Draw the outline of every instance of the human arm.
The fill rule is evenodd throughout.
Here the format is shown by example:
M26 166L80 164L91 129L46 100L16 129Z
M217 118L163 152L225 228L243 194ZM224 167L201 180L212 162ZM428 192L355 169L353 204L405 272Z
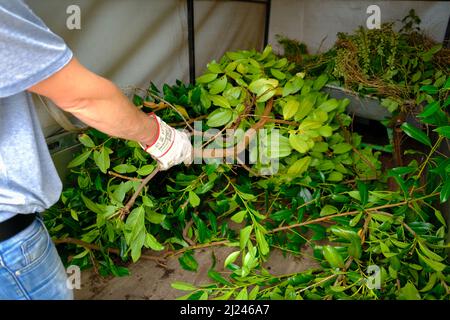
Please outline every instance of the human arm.
M155 116L150 116L141 111L130 102L117 86L110 81L90 71L73 58L68 64L48 78L39 82L28 89L31 92L39 94L49 98L62 109L74 115L88 125L109 135L139 142L145 146L154 146L146 150L160 162L162 169L166 169L171 166L181 162L190 163L192 159L192 147L186 135L169 127L165 123ZM164 141L164 134L170 133L174 140L169 144L165 145L157 142ZM161 150L154 150L159 145ZM170 151L165 153L166 149Z

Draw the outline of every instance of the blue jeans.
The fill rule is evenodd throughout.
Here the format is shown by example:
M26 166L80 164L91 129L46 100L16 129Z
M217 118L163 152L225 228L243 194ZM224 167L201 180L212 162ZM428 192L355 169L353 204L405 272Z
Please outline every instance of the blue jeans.
M0 243L0 300L68 300L73 299L73 292L67 285L67 274L55 247L42 220L38 218L32 224L22 231L14 236Z

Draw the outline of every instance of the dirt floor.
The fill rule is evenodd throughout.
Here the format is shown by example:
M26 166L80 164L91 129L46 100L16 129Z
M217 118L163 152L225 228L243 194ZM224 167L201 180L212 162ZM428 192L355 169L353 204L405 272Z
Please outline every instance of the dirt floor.
M111 277L105 278L98 275L92 269L82 272L80 290L75 290L75 298L79 300L106 300L110 299L125 300L167 300L179 297L187 293L172 288L171 283L175 281L184 281L198 285L213 282L207 277L207 272L212 264L212 255L213 251L216 258L216 271L224 271L223 266L224 259L237 248L222 247L198 250L194 255L199 264L198 272L191 272L182 269L176 257L170 258L167 262L167 268L163 268L152 261L142 259L136 263L129 266L130 276L122 277ZM273 250L265 266L270 272L276 275L299 272L319 266L312 256L312 250L309 246L303 249L303 258L294 257L290 255L283 256L282 252L278 250Z

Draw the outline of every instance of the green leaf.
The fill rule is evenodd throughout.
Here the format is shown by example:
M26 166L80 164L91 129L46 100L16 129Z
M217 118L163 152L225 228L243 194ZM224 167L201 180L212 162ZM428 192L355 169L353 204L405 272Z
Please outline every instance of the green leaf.
M228 255L229 256L225 259L224 263L224 267L226 267L230 264L231 264L235 262L240 253L240 251L235 251Z
M330 173L327 179L329 181L334 182L338 182L343 180L343 175L342 173L337 171L334 171Z
M360 220L362 216L362 213L360 213L355 216L355 217L350 220L349 225L349 226L353 227L357 225Z
M412 173L413 172L417 169L413 167L397 167L389 170L389 175L396 175L401 176Z
M319 134L324 137L328 137L332 136L333 133L332 132L333 130L331 126L327 125L324 126L320 128L319 129Z
M282 92L282 96L285 97L289 95L295 94L297 92L301 89L304 83L304 81L302 78L298 77L295 77L293 78L287 82L283 88Z
M287 120L293 117L297 112L300 105L300 104L297 100L293 99L291 99L287 101L283 107L283 116L285 120Z
M224 278L223 278L221 274L216 271L212 270L209 270L208 273L208 277L217 282L227 286L232 286L232 284Z
M273 76L279 80L284 80L286 78L286 74L282 72L277 69L271 68L270 71Z
M155 168L155 165L151 164L147 165L145 165L140 168L137 170L137 174L138 174L142 176L146 176L153 172Z
M256 240L261 254L262 255L264 256L268 254L270 250L269 247L269 246L266 240L263 232L258 228L255 231L256 236Z
M189 191L189 203L190 203L192 207L196 207L200 205L201 200L200 199L193 191Z
M449 198L450 194L450 178L447 178L447 179L443 185L442 186L440 194L440 201L441 203L445 203Z
M176 282L171 283L171 287L178 290L185 291L192 291L197 290L197 287L189 283L178 281L174 281Z
M219 95L210 95L209 97L211 100L213 104L213 105L221 107L226 109L230 109L231 107L230 103L229 103L228 99L223 96Z
M418 241L419 245L419 246L422 252L423 253L429 258L435 261L439 261L440 262L446 259L444 258L430 250L421 240Z
M429 137L422 131L419 129L408 123L404 123L400 126L406 134L412 138L422 143L431 147L431 141Z
M295 121L299 121L301 120L309 114L313 108L314 105L316 100L317 99L315 95L309 94L302 98L301 97L300 105L299 109L294 118Z
M310 149L307 143L302 135L294 134L290 134L289 138L289 142L293 149L294 148L296 150L301 153L305 153Z
M134 263L140 258L141 254L142 247L144 246L146 238L146 233L144 224L145 218L145 211L142 206L136 208L131 212L126 221L125 228L125 238L127 242L131 249L131 256Z
M348 254L356 259L360 259L362 254L362 252L361 239L358 237L352 239L350 244L348 248Z
M126 194L130 191L133 186L131 181L126 181L128 182L122 182L117 186L112 195L112 200L114 200L121 204L122 204Z
M434 131L445 137L450 139L450 126L443 126L433 130Z
M307 156L296 161L290 166L287 172L288 175L297 176L299 176L305 172L308 168L311 162L311 157Z
M222 126L226 124L232 119L232 114L233 116L232 110L228 109L219 108L211 113L208 117L207 125L210 127L218 127Z
M418 71L412 76L411 81L414 82L418 82L416 81L420 80L422 74L421 71Z
M167 215L156 213L158 212L150 211L149 211L146 217L151 223L156 224L160 224L165 220L166 216ZM144 205L146 205L145 202L144 200ZM145 199L144 197L143 199Z
M435 284L437 279L437 274L435 273L433 273L429 275L429 280L425 286L419 291L421 292L426 292L432 290Z
M326 216L334 214L338 212L338 209L335 207L331 205L326 205L321 209L320 214L320 216Z
M123 174L126 173L131 173L136 171L136 167L132 165L128 164L122 164L115 166L113 169L115 172Z
M248 296L247 289L245 286L239 293L236 297L235 300L248 300Z
M231 217L231 220L237 223L241 223L247 214L247 210L242 210L235 214Z
M381 242L380 243L380 248L382 253L386 258L390 258L396 256L397 254L393 252L391 252L389 248L385 243Z
M448 77L443 87L443 89L447 89L446 90L450 89L450 77Z
M288 209L285 209L278 211L270 215L270 218L275 221L281 221L286 220L292 217L293 216L292 212L293 211Z
M184 270L196 272L198 268L198 263L191 253L190 252L186 252L178 259L180 263L180 264Z
M242 251L245 247L250 237L253 227L253 225L250 225L240 230L240 248Z
M210 72L218 74L218 73L222 73L222 71L221 67L217 62L213 60L213 61L207 64L207 68Z
M368 200L368 189L367 184L361 181L357 181L357 184L360 195L361 203L362 205L366 205Z
M351 150L352 150L352 146L350 144L346 143L337 143L339 144L332 145L331 147L333 150L335 155L336 154L342 154L347 152Z
M227 83L227 78L225 75L217 79L210 83L210 88L209 93L213 95L219 94L225 90Z
M338 107L339 106L339 102L337 100L333 98L333 99L328 100L322 103L318 108L319 109L328 113L332 111Z
M88 150L78 156L71 161L69 163L67 167L70 168L76 167L81 165L82 164L88 159L92 152L92 150Z
M314 81L313 88L315 90L321 90L324 85L328 82L328 76L326 74L322 74Z
M275 90L278 86L279 82L275 79L260 78L250 83L249 88L249 90L257 96L257 102L264 102L268 100L276 94Z
M404 287L400 288L398 295L398 300L419 300L422 298L421 297L418 291L414 285L409 280L406 285Z
M433 102L427 105L424 109L418 116L419 117L424 118L428 117L432 115L440 109L440 106L439 101L433 101Z
M72 260L75 259L80 259L87 255L87 254L91 252L90 250L86 249L85 250L78 254L72 257L71 256Z
M160 243L157 240L154 236L148 233L146 233L145 246L152 249L152 250L159 251L160 251L164 249L164 246Z
M101 171L102 173L106 174L108 169L110 166L110 160L109 153L104 146L100 149L100 153L99 151L94 151L94 160L97 166Z
M81 195L82 200L88 209L97 214L102 215L103 213L102 209L101 208L98 204L94 203L93 201L86 197L82 194Z
M441 263L437 261L435 261L427 257L426 257L418 252L417 253L418 255L421 260L431 268L435 270L435 271L442 272L446 267L446 265Z
M434 212L435 215L438 221L444 226L446 226L446 222L444 218L439 210L435 209Z
M207 83L211 82L217 78L218 74L216 73L208 73L210 74L205 74L201 76L196 79L196 83L206 84Z
M336 249L332 246L327 245L322 248L323 255L328 262L332 268L344 268L344 261L342 257Z
M427 93L428 94L432 95L437 93L438 92L438 88L437 88L433 85L425 85L420 88L420 91L423 91Z
M75 221L79 221L78 215L76 211L72 209L70 211L71 216Z
M95 147L95 143L93 141L87 134L83 133L78 136L78 140L85 146L89 148L93 148Z
M257 296L258 292L259 294L259 289L260 289L258 285L255 285L251 291L250 292L248 298L250 300L256 300Z

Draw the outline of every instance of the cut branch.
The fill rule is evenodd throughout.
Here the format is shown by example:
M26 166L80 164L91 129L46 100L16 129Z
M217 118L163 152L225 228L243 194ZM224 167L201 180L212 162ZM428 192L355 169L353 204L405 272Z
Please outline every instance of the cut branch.
M52 241L56 244L72 244L84 247L84 248L92 250L101 251L105 249L108 253L112 253L120 256L120 250L116 248L101 248L100 246L83 241L82 240L68 237L69 238L55 239ZM165 257L160 257L142 254L141 258L148 260L157 261L155 262L161 263L165 261Z
M340 217L352 215L362 212L359 210L352 211L331 215L307 221L300 223L289 225L281 227L275 228L267 232L269 234L291 229L311 224L313 224L329 220L336 217ZM432 193L434 194L427 195L420 198L400 202L392 204L388 204L376 207L370 208L363 210L366 212L378 211L382 209L391 208L406 205L411 202L421 201L422 200L437 196L441 193ZM408 226L408 231L415 235L414 231Z
M120 178L125 180L136 181L141 181L144 179L134 177L130 177L119 174L112 171L108 171L108 174L112 176Z
M131 208L134 204L137 198L143 189L151 180L156 174L160 172L160 168L156 168L155 170L144 179L143 179L141 183L135 192L125 206L119 210L119 216L121 220L124 220L125 218L129 213Z

